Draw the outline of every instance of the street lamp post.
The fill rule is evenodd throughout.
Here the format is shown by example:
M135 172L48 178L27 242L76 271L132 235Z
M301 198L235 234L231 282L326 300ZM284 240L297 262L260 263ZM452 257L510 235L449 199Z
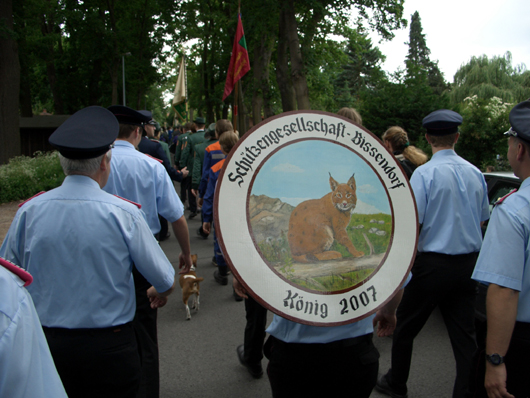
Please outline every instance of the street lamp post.
M132 54L129 52L122 54L122 69L123 87L123 105L126 106L126 95L125 78L125 69L124 58L125 56L129 56Z

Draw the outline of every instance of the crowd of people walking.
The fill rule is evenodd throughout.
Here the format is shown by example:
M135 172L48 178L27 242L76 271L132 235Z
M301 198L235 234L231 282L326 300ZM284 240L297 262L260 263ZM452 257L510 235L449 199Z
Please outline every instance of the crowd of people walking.
M209 124L201 117L164 133L149 111L137 111L125 106L91 107L78 111L53 133L48 141L58 150L66 178L60 187L25 201L17 212L0 251L0 397L158 397L160 389L157 325L157 309L164 306L175 287L176 271L158 244L173 233L180 248L178 267L181 273L190 271L192 263L188 220L201 216L200 226L194 233L203 240L213 234L212 263L216 268L211 277L222 286L230 283L230 269L221 250L213 221L215 187L226 158L240 137L226 118ZM449 335L457 367L452 397L527 397L530 393L530 381L525 363L530 350L530 270L530 244L530 100L513 107L510 117L508 160L516 176L523 181L521 189L497 202L483 242L481 225L490 218L488 191L482 172L455 152L463 119L457 112L443 109L432 112L423 118L426 139L432 151L431 159L409 141L405 128L393 126L381 135L383 144L397 158L409 180L417 206L420 230L415 261L403 288L373 315L348 325L322 327L300 324L276 315L267 327L267 311L245 289L238 279L232 278L234 300L245 300L246 322L243 344L234 349L239 361L255 379L263 376L262 355L269 359L267 371L273 397L347 396L368 398L374 388L394 398L407 398L414 340L435 308L439 307ZM474 322L474 304L477 282L489 284L487 300L488 337L477 346ZM392 337L391 369L379 375L379 354L372 341L373 334ZM354 108L343 108L337 113L361 126L362 118ZM180 182L180 197L173 181ZM350 392L344 384L355 386Z

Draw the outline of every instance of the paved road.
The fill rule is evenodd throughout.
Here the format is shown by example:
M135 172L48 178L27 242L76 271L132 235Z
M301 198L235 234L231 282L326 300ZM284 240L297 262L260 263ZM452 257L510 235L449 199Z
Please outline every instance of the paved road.
M204 240L195 234L200 225L200 214L196 219L188 221L190 230L192 253L198 254L198 275L206 279L201 285L201 307L199 312L192 311L192 320L187 322L184 306L181 300L180 289L176 289L166 306L159 310L158 333L159 337L161 380L161 398L190 397L200 398L205 397L225 398L242 397L272 397L270 387L266 375L258 380L253 379L239 363L236 356L236 347L243 342L243 333L245 325L244 302L234 302L231 285L225 286L218 285L213 278L214 267L211 263L213 248L212 239ZM409 388L409 398L441 398L450 397L455 373L455 365L448 337L439 313L435 312L422 332L416 339ZM380 372L385 372L389 368L391 339L374 337L374 341L380 352ZM175 238L172 236L161 245L171 262L177 267L179 249ZM374 391L370 397L378 398L384 396ZM262 365L266 367L267 362L265 358ZM352 398L355 386L351 386L352 390Z

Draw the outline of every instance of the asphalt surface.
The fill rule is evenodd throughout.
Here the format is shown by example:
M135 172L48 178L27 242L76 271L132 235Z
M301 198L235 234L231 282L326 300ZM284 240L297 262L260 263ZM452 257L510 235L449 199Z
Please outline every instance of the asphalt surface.
M159 310L158 328L160 359L160 372L161 398L186 397L200 398L205 397L225 398L240 397L272 397L267 375L260 379L253 379L239 363L236 354L236 347L243 343L243 334L245 326L245 311L243 302L236 302L232 296L231 277L228 286L218 285L212 277L216 268L212 265L213 249L212 236L205 240L197 236L196 232L201 224L200 214L188 222L192 252L198 255L197 275L206 278L201 284L200 311L191 310L192 319L188 322L182 301L180 288L175 289L167 305ZM451 397L455 373L455 364L448 336L439 312L435 311L415 342L411 371L408 385L410 398L435 397ZM391 339L374 337L374 342L380 352L380 373L387 372L390 362ZM177 268L180 249L173 233L169 239L160 244L172 264ZM352 391L344 396L355 397L355 386L347 387ZM386 396L374 391L370 397L378 398ZM262 363L265 370L268 361L264 358ZM269 322L273 317L269 313Z

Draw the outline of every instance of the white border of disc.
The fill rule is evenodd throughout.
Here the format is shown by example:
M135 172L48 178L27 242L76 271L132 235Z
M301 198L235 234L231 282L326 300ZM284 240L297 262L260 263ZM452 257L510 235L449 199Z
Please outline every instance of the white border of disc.
M296 111L282 114L269 119L253 128L240 140L227 159L218 180L215 202L216 233L226 259L234 274L260 303L279 315L300 323L322 326L333 326L355 322L373 313L392 298L407 278L415 257L418 231L417 212L413 194L407 179L399 164L377 137L365 129L338 115L315 111ZM344 293L332 294L313 293L297 288L279 277L263 260L254 243L249 230L247 207L253 178L262 163L277 149L288 143L305 138L317 138L344 145L352 149L370 165L380 177L387 191L393 214L393 234L384 264L368 279L354 289ZM271 131L282 130L287 125L298 131L301 118L307 122L318 123L322 120L329 125L341 123L345 125L342 136L332 136L319 131L300 131L284 134L279 143L262 150L241 184L233 180L245 149L258 145L258 141ZM382 173L381 158L386 160L398 179L406 183L404 187L389 189L392 185L388 176ZM300 309L299 303L312 302L313 306L327 304L327 317L321 312L309 314ZM296 299L285 302L289 290ZM360 304L354 312L351 306L351 300ZM370 156L372 151L383 156ZM348 311L343 313L345 303ZM361 139L362 135L364 145L360 146Z

